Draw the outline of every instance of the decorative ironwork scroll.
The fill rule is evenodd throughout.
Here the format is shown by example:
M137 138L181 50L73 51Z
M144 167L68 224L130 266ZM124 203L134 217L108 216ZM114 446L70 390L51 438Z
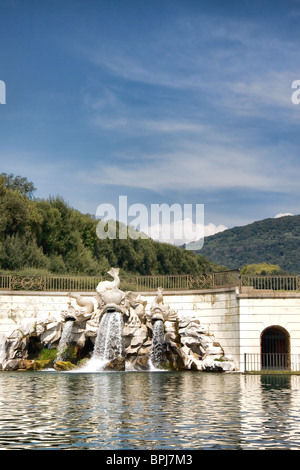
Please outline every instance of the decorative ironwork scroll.
M45 286L45 277L33 276L17 276L15 275L11 277L11 290L22 290L29 291L33 290L36 291L40 291L44 290Z

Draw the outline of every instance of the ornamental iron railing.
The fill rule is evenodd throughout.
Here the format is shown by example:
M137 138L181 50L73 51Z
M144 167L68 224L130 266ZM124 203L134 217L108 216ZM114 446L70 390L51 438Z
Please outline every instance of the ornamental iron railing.
M300 354L278 353L244 353L244 373L273 373L278 371L283 372L300 372Z
M239 286L243 293L243 288L250 288L256 291L266 290L283 291L300 291L300 276L294 275L288 276L250 276L244 275L240 276L238 270L232 270L228 271L202 274L166 275L130 275L125 273L121 275L121 284L120 288L123 290L130 290L139 292L154 291L160 286L165 290L197 290ZM83 292L95 290L99 282L109 279L105 276L31 276L24 276L12 274L2 274L0 277L0 290L17 291L79 291Z
M122 290L145 291L154 291L161 287L165 290L184 290L207 289L222 287L232 287L239 284L239 275L238 271L221 272L205 274L168 275L136 276L125 274L121 278L121 283L120 287ZM17 291L78 291L82 292L91 291L95 291L99 281L107 280L107 276L31 276L9 275L0 275L0 290Z
M253 289L260 290L288 291L300 291L300 276L296 275L274 276L253 276L243 275L240 276L241 284L240 282L241 287L252 287Z

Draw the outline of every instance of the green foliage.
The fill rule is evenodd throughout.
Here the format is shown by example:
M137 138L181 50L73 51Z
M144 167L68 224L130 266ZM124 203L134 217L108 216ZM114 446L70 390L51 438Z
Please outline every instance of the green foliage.
M55 369L59 371L68 371L74 369L76 366L70 362L68 361L57 361L54 366Z
M76 360L78 353L78 347L76 346L67 346L61 353L61 360L65 362L76 362Z
M37 360L44 361L53 361L56 359L57 353L57 349L53 348L54 349L42 348L39 353L37 359Z
M197 252L202 254L218 265L222 264L227 266L230 269L236 269L249 264L256 264L265 263L278 266L287 273L296 274L300 274L300 259L299 255L300 235L300 215L271 218L255 222L245 226L233 228L206 238L203 248Z
M20 235L26 234L30 216L29 215L29 207L30 203L26 196L21 195L18 191L4 188L3 182L0 177L0 196L1 200L0 215L0 231L2 241L6 237L17 233Z
M240 273L242 275L251 275L249 276L258 275L283 275L286 273L277 265L276 265L265 263L261 263L257 264L254 264L246 265L241 268Z
M52 274L52 272L50 270L41 268L42 269L37 268L27 267L28 268L23 268L19 270L5 270L5 273L9 273L14 274L20 276L35 276L39 277L46 276L51 276Z
M24 236L16 235L7 236L0 245L0 250L1 268L5 270L19 270L27 267L49 269L49 259L45 256L41 247L38 247L34 240L29 240Z
M1 174L0 182L0 269L7 271L30 272L38 273L43 272L57 274L86 275L105 275L111 266L118 266L126 273L146 275L157 274L169 274L202 273L211 272L219 267L210 262L201 254L197 255L189 250L183 250L170 244L156 242L148 238L104 239L99 239L96 231L99 221L89 214L83 214L72 208L60 197L44 199L33 199L34 185L24 178ZM117 231L128 229L117 222Z
M33 194L36 189L33 184L27 180L27 178L19 176L15 176L12 174L0 173L0 177L3 182L3 183L6 188L18 191L21 194L26 196L31 199L33 196Z

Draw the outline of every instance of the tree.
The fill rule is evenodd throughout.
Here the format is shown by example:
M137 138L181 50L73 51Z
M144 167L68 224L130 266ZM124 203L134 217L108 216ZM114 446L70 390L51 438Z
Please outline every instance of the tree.
M156 242L149 238L143 239L130 236L126 238L119 237L120 230L127 233L127 227L117 221L116 225L117 231L116 238L98 239L96 228L99 222L96 218L88 214L82 214L77 210L71 207L60 197L51 197L47 199L33 199L34 185L24 178L10 174L2 173L0 177L0 268L8 270L18 270L26 268L45 269L55 273L63 274L104 275L111 266L117 266L126 272L145 275L158 274L172 274L203 273L211 271L213 264L202 256L169 244Z
M29 200L17 190L7 189L2 178L0 178L0 237L3 241L5 237L13 235L17 233L24 234L28 228L29 216Z
M33 193L34 193L36 189L33 184L33 183L28 181L26 177L16 176L12 174L1 173L0 176L6 188L9 189L20 192L20 194L24 195L31 199L33 198Z
M260 275L282 275L286 273L277 265L270 264L263 262L265 263L252 264L246 265L241 268L240 273L242 275L247 275L251 276Z
M37 246L35 240L28 240L24 235L23 237L17 234L8 236L1 245L0 250L1 268L7 270L21 270L28 267L32 268L47 269L49 268L49 259L43 253L42 249Z

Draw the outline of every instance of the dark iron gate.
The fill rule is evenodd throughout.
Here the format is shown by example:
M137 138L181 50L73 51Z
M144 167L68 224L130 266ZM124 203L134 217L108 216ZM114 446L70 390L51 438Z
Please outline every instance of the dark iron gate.
M281 329L277 327L268 327L263 333L261 337L261 365L262 369L273 369L277 370L282 369L288 369L290 365L289 362L289 338L288 334Z
M264 330L261 336L261 352L257 354L245 354L244 361L244 368L245 372L253 372L296 371L300 371L300 363L299 354L290 355L290 340L288 332L280 326L271 326Z
M300 354L276 353L266 353L263 355L260 353L244 353L244 372L255 373L255 372L260 373L285 372L296 372L300 373Z

